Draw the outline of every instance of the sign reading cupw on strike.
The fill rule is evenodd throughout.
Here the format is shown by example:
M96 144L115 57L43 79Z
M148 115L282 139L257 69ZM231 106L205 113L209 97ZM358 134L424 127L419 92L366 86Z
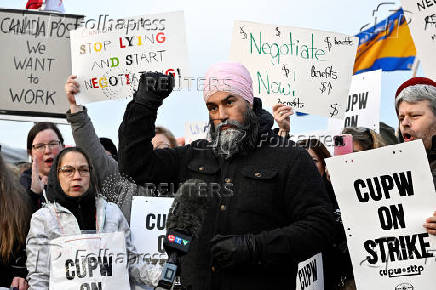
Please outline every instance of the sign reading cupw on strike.
M230 59L242 63L250 71L253 82L254 95L261 98L267 107L280 103L292 106L297 111L333 118L344 118L348 93L350 88L352 73L358 42L358 38L338 33L300 28L236 21L233 29Z
M118 99L131 97L138 86L141 73L148 71L156 71L168 74L173 74L175 78L175 91L183 86L183 76L189 75L188 71L187 50L185 35L184 13L182 11L126 18L124 22L131 29L117 29L106 31L80 29L71 34L72 73L77 75L77 80L80 86L80 93L76 96L78 103L83 104L99 101Z

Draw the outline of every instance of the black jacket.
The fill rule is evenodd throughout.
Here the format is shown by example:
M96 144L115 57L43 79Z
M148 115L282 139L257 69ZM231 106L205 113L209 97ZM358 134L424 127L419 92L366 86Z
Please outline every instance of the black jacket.
M26 255L25 248L19 250L15 250L8 261L8 262L3 261L0 257L0 287L5 287L9 289L10 286L14 277L19 277L26 278L27 274L26 263Z
M192 178L203 180L215 188L213 197L210 201L207 214L198 240L192 242L190 251L182 260L182 283L185 288L194 290L221 289L295 289L295 282L297 263L315 254L331 242L334 224L328 199L320 176L306 150L290 146L283 146L283 139L264 129L258 146L253 152L243 153L228 160L216 157L206 140L198 140L187 146L153 151L151 141L155 131L154 125L158 107L152 103L144 106L133 101L128 104L119 132L119 166L121 173L129 175L139 184L149 182L178 184ZM228 235L238 235L247 233L255 234L261 250L260 263L255 265L245 265L236 269L212 272L209 242L215 234ZM286 145L294 145L288 141Z

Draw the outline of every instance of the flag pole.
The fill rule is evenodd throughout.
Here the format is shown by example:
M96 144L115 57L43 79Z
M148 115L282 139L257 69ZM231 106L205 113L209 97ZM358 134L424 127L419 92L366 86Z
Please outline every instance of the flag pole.
M417 58L415 58L415 60L412 66L412 77L416 77L418 66L419 68L420 60Z

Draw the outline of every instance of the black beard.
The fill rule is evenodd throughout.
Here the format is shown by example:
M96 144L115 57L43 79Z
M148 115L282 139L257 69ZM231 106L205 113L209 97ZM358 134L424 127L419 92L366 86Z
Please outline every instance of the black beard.
M255 149L258 137L259 127L259 122L258 118L252 109L247 104L247 108L244 114L244 123L242 124L233 120L227 120L215 127L212 120L209 121L210 128L209 133L212 144L211 145L213 152L218 156L222 156L226 159L229 159L238 153L250 152ZM232 127L221 131L221 128L226 125L231 125Z

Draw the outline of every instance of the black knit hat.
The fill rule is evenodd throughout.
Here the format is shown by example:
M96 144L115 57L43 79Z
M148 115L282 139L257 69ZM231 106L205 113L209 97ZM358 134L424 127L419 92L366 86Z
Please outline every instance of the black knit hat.
M114 144L111 139L102 137L103 138L99 138L101 144L104 148L105 150L110 152L112 156L115 160L118 160L117 157L118 154L116 146Z

